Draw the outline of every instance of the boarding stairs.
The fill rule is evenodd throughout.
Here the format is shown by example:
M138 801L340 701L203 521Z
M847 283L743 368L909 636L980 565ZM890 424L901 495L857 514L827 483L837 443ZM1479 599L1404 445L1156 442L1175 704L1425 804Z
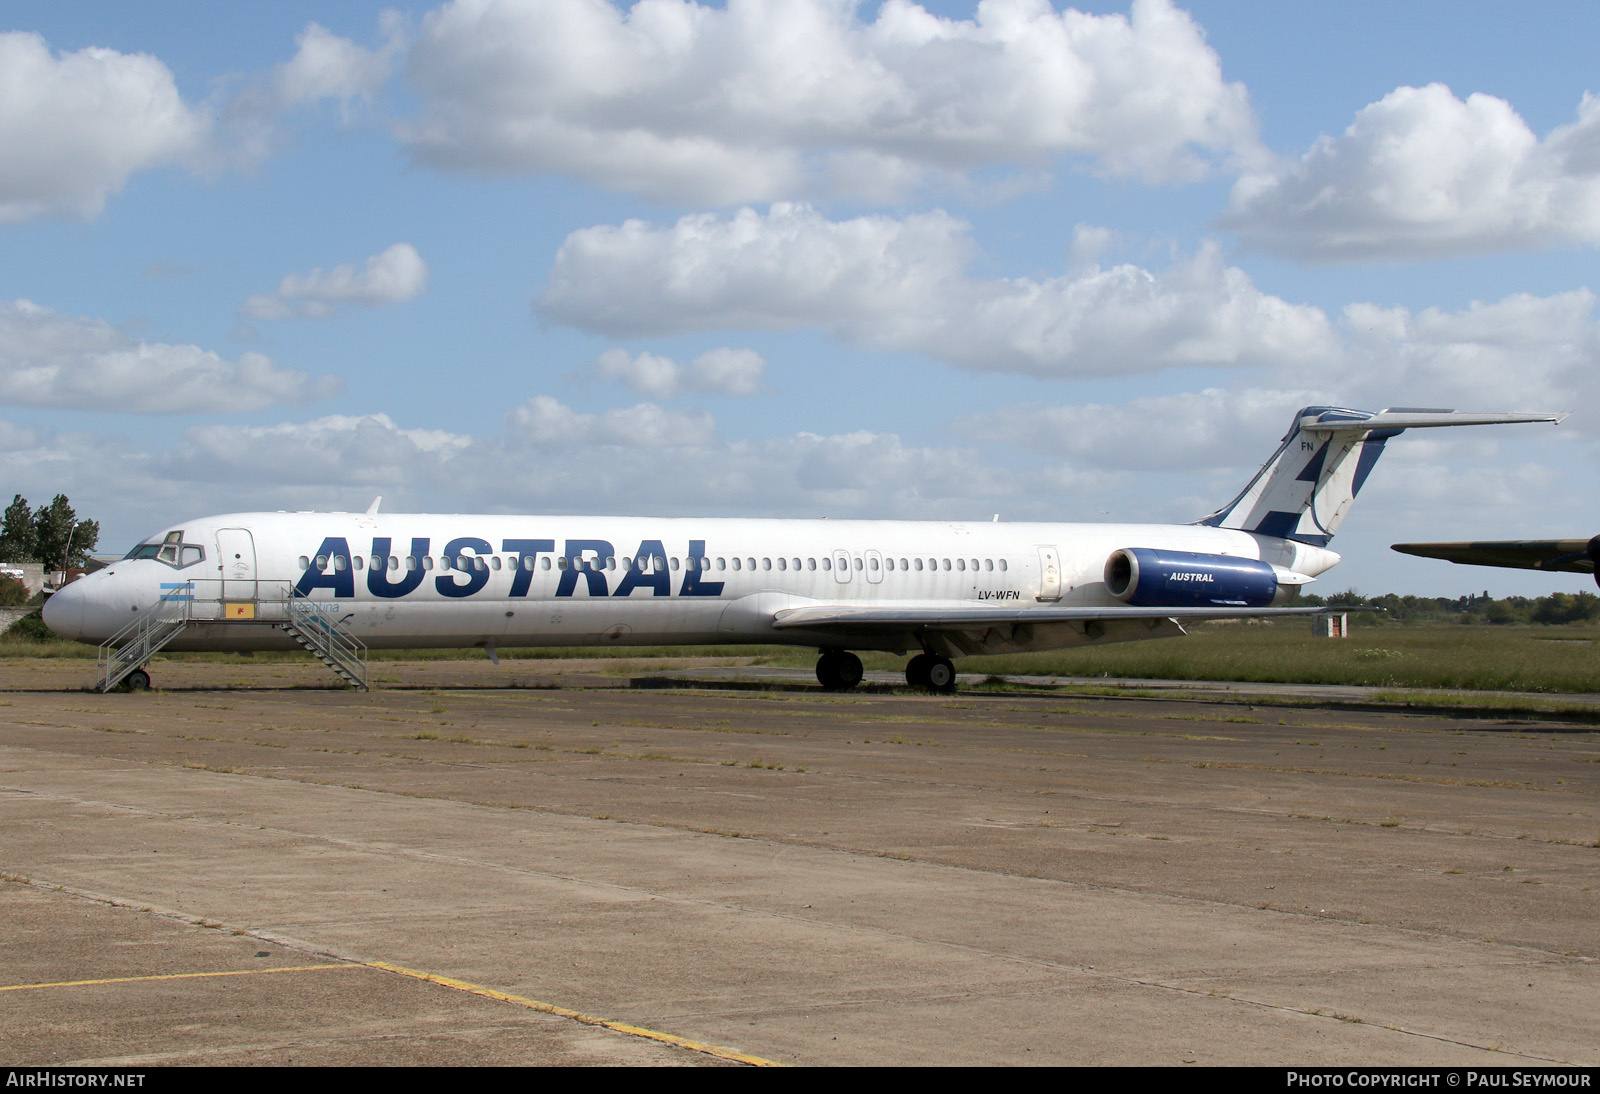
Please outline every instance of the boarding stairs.
M106 693L148 662L151 658L189 625L193 595L193 582L166 591L155 605L134 616L128 624L99 647L97 666L99 674L98 689Z
M344 620L330 617L328 603L303 597L289 583L251 582L255 595L241 596L236 581L224 592L220 582L198 579L166 589L158 603L134 616L130 623L99 647L97 690L109 691L143 668L154 655L190 626L201 624L247 625L265 623L283 630L349 685L363 691L369 690L366 646L344 627Z
M332 671L358 690L369 691L366 646L341 625L341 621L330 619L320 610L322 603L292 596L285 601L288 616L277 624Z

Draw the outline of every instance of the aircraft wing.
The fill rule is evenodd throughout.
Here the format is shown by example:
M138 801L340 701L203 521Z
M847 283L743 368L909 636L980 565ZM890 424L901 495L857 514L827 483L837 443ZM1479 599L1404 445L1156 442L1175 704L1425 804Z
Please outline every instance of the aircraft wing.
M1600 537L1589 539L1492 541L1395 544L1391 548L1401 553L1445 560L1460 564L1596 574L1596 556L1600 554Z
M777 629L809 628L879 630L902 630L913 627L940 630L969 630L983 627L1076 622L1167 619L1193 621L1220 619L1322 614L1355 610L1343 607L1153 607L1115 606L1023 609L1012 607L962 607L878 606L851 604L822 604L778 610L772 624Z

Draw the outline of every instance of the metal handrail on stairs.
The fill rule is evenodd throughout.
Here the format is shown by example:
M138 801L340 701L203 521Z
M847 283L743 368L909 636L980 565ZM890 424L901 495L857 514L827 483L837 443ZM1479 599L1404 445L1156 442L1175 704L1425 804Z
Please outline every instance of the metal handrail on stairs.
M110 690L148 662L152 656L179 634L190 623L195 586L191 580L167 590L156 604L135 616L129 623L100 646L97 657L98 687L103 693Z
M268 624L282 629L338 676L361 691L369 690L366 646L328 614L330 603L303 597L289 583L263 580L251 583L249 595L240 595L239 583L199 578L164 589L159 602L134 616L129 623L100 646L97 664L99 672L98 689L106 692L124 681L191 624ZM209 586L203 594L197 590L200 585Z
M287 617L279 625L329 668L358 690L369 691L367 668L367 648L358 638L340 626L340 621L329 619L321 602L313 601L297 595L291 590L284 602Z

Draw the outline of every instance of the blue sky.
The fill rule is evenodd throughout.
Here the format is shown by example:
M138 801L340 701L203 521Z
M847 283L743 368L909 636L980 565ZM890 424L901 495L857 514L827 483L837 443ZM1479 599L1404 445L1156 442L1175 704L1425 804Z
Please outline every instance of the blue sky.
M1020 0L984 4L646 3L623 9L595 0L479 0L446 4L6 4L0 29L0 465L7 486L37 502L64 491L115 549L184 516L262 508L362 508L379 493L388 509L1162 521L1195 519L1233 496L1305 403L1574 411L1566 424L1406 437L1392 445L1334 545L1347 559L1320 587L1451 595L1584 589L1586 579L1455 567L1393 555L1390 541L1595 533L1596 247L1600 242L1600 103L1589 97L1600 12L1593 4L1096 4L1081 12Z

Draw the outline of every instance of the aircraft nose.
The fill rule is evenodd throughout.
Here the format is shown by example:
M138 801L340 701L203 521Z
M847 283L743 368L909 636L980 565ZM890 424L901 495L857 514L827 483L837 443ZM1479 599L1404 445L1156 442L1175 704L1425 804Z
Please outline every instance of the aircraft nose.
M54 633L64 638L76 640L83 636L86 606L86 595L76 582L64 587L52 594L46 601L41 610L43 622Z

